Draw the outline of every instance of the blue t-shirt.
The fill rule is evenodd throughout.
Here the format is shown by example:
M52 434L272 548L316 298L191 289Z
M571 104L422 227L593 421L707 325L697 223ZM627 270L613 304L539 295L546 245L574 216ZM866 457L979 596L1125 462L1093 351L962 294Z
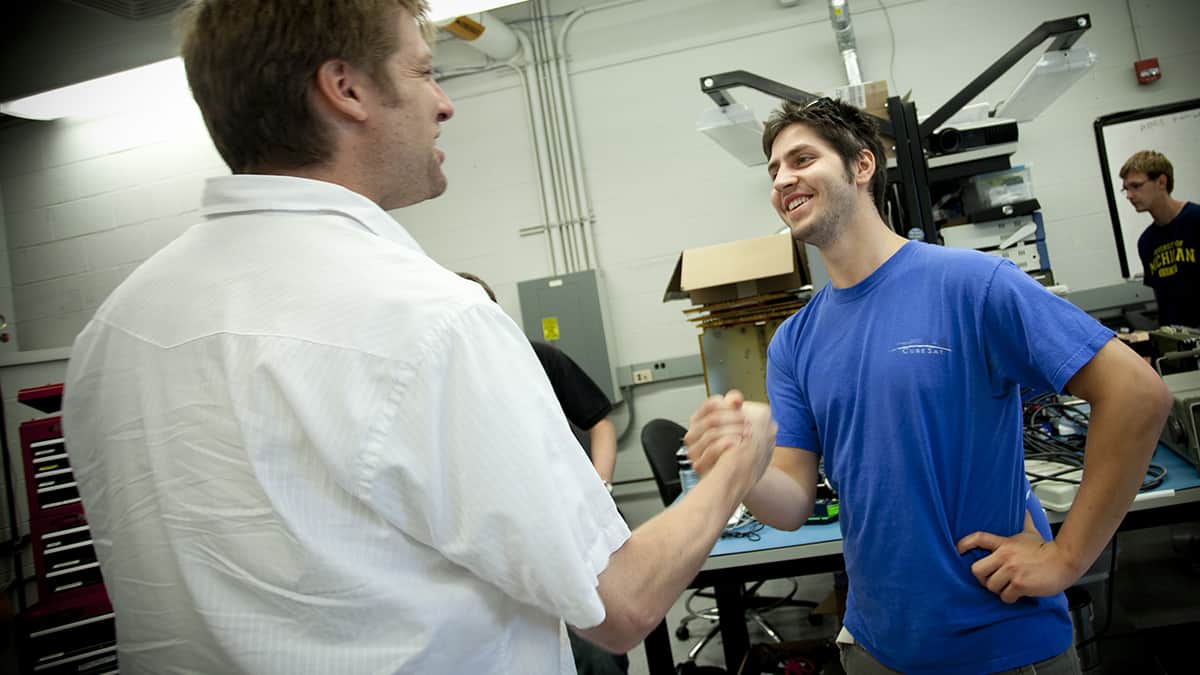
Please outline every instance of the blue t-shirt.
M846 566L850 582L845 625L858 642L889 668L908 673L983 673L1018 667L1054 656L1072 644L1072 629L1063 594L1005 604L970 573L970 565L987 553L981 549L959 556L957 541L978 529L1007 537L1022 530L1027 508L1045 539L1051 536L1048 523L1024 476L1020 387L1058 391L1113 335L1081 310L1049 293L1010 262L981 253L909 242L866 279L847 289L824 287L805 308L779 326L769 348L767 383L772 410L778 424L777 444L821 453L828 476L839 494Z

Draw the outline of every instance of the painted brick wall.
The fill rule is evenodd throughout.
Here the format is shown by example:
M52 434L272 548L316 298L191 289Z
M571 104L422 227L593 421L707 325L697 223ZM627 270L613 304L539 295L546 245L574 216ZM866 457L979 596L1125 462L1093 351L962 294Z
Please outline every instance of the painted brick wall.
M147 109L88 120L72 119L18 124L0 131L0 185L10 273L15 329L22 351L67 346L105 298L133 268L195 221L204 177L227 172L208 138L192 101L176 96Z

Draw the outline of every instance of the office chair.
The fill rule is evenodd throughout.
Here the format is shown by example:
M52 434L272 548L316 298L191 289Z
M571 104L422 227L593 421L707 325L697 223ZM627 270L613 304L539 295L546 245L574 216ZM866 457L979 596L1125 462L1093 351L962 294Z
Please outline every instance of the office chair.
M644 425L641 434L643 448L664 505L669 506L674 503L682 491L678 474L677 453L687 429L669 419L652 419ZM783 605L799 606L815 608L817 603L792 598L798 587L797 582L793 579L791 589L786 596L774 599L756 594L764 581L759 581L750 586L745 592L746 618L756 624L775 642L783 641L777 631L762 617L762 612ZM688 651L688 661L694 661L697 655L719 631L718 617L716 606L698 611L692 608L692 601L698 597L716 600L712 593L698 589L691 592L684 604L688 612L674 632L679 640L685 640L689 637L688 623L698 619L705 619L714 622L714 627ZM810 616L810 622L820 617Z

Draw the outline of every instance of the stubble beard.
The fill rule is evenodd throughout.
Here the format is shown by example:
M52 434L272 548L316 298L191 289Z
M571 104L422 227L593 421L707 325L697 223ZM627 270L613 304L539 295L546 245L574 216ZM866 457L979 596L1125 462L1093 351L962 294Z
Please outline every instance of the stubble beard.
M401 208L414 205L440 196L445 193L448 183L447 178L435 154L434 148L430 147L427 163L422 167L418 158L411 156L402 161L400 166L396 171L403 183L396 201L398 205L389 208ZM381 102L384 107L395 110L403 106L403 100L394 83L377 81L377 86L381 87L383 97Z
M440 164L435 158L431 160L428 176L429 192L428 196L424 197L422 201L438 197L445 193L448 186L448 180Z
M850 218L855 208L856 192L851 183L832 185L822 194L828 202L823 209L806 228L799 231L793 230L793 238L821 249L831 245L838 241L843 233L846 221Z

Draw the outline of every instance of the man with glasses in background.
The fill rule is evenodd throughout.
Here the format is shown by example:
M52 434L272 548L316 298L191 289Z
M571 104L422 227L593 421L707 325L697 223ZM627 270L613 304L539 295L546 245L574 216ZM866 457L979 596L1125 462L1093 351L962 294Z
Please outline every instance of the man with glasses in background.
M1158 307L1159 326L1176 325L1200 328L1200 269L1196 255L1200 242L1200 204L1173 199L1174 175L1172 164L1162 153L1151 150L1136 152L1125 162L1119 173L1126 197L1138 213L1148 212L1154 219L1138 238L1138 254L1143 266L1143 283L1153 289Z

